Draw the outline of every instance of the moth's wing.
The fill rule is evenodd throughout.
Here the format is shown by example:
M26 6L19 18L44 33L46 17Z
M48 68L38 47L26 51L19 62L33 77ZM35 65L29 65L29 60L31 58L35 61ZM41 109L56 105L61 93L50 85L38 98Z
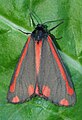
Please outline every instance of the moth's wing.
M60 106L69 106L74 104L76 100L76 96L74 90L73 85L71 81L71 79L68 74L64 65L63 64L63 63L55 46L52 41L52 40L49 35L48 38L48 39L43 40L41 56L40 67L40 69L38 77L40 93L44 96L43 97L47 98L54 103L59 105Z
M20 103L26 101L24 100L29 100L34 93L35 83L35 58L34 51L35 53L34 48L34 42L32 38L30 37L29 37L24 47L19 60L15 71L12 78L9 89L7 97L8 101L12 103Z

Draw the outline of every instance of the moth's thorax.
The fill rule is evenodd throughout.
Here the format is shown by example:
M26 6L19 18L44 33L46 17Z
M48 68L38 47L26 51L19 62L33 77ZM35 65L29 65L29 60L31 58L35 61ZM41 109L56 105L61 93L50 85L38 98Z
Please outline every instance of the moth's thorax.
M48 35L48 33L47 26L40 24L38 24L34 31L33 31L31 35L34 39L34 40L38 41L42 40L42 39L47 37Z

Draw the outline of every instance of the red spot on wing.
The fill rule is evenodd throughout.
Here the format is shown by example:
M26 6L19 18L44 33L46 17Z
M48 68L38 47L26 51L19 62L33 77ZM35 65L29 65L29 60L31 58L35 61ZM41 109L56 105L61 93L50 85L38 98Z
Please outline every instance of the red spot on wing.
M11 85L10 86L10 92L14 92L15 91L16 81L17 78L19 74L23 60L26 54L28 47L28 45L30 41L30 37L29 36L27 43L26 41L25 47L22 54L17 67L14 75L14 79Z
M61 105L68 106L69 104L68 100L66 100L65 98L63 99L59 102L60 104Z
M74 91L70 86L68 82L66 74L64 69L62 65L57 52L52 43L52 41L49 35L48 38L48 42L52 51L54 57L57 63L62 76L64 81L65 81L66 85L67 92L69 95L73 95Z
M34 93L34 89L33 85L29 85L28 88L27 93L28 91L29 96L30 96Z
M18 103L20 101L18 97L19 96L15 96L12 100L13 103Z
M36 67L36 71L37 75L39 72L40 64L41 52L42 45L42 41L37 42L36 40L35 42L35 55Z
M42 89L42 94L47 97L51 96L50 95L50 88L49 87L44 85Z

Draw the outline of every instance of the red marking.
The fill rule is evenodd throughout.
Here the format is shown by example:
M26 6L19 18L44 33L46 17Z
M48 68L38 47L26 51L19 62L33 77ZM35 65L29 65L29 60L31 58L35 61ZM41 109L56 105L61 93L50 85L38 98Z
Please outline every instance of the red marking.
M36 84L35 94L40 95L39 90L38 84Z
M15 88L15 83L13 82L10 86L10 92L14 92Z
M36 40L35 43L35 54L36 66L36 73L38 74L39 73L40 63L41 53L42 41L37 42Z
M73 95L74 93L74 91L69 85L67 80L66 83L67 92L69 95Z
M14 103L18 103L19 101L19 100L18 96L15 96L12 101Z
M59 102L62 106L63 105L68 106L69 104L68 99L67 101L65 98L63 99Z
M30 97L34 92L34 88L33 85L29 85L28 88L28 93Z
M36 84L35 94L40 95L38 96L42 97L42 94L40 94L38 84Z
M57 53L52 43L52 38L51 40L50 36L48 36L48 42L52 51L54 57L57 63L59 68L64 81L66 82L66 86L67 92L69 95L73 95L74 91L69 85L65 71L62 65Z
M51 96L50 95L50 88L49 87L44 85L42 89L42 94L47 97Z
M26 54L30 40L30 38L29 36L27 43L26 41L25 47L22 54L17 67L14 75L14 79L10 87L10 92L14 92L15 91L16 81L17 78L19 74L23 60Z

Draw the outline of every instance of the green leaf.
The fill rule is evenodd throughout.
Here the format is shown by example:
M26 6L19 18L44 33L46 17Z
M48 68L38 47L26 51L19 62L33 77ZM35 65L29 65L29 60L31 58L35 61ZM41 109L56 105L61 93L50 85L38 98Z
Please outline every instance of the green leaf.
M81 120L82 118L82 66L82 17L82 1L80 0L77 1L73 0L21 0L0 0L0 119L3 120ZM42 21L43 22L50 20L64 19L64 24L62 25L57 29L52 32L56 37L60 37L60 36L64 37L61 40L57 41L60 51L60 53L71 75L72 80L74 84L77 97L77 101L75 105L72 107L67 107L69 108L63 107L59 107L55 105L50 102L38 97L36 97L31 100L30 101L23 104L19 104L15 105L8 103L6 98L8 89L13 72L19 57L22 49L28 37L17 29L20 29L27 32L32 32L33 28L30 24L29 19L30 21L30 14L29 16L30 11L32 11L36 13ZM53 23L49 25L50 28L56 25L58 23Z

